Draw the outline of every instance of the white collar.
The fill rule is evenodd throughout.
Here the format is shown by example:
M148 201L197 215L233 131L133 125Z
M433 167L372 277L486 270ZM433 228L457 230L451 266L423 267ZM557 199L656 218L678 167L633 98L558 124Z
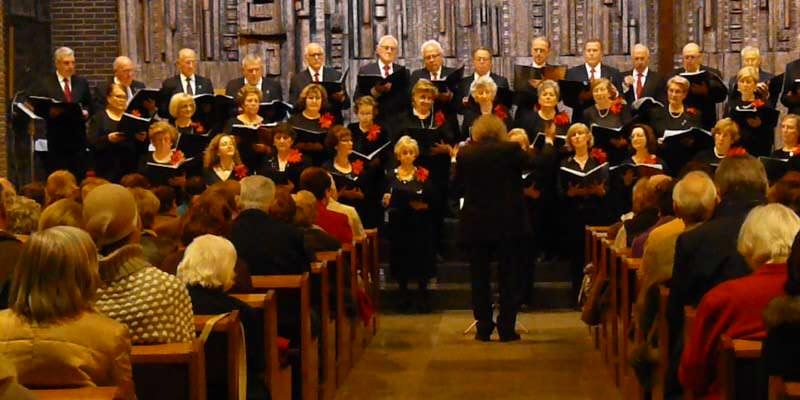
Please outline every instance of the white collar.
M68 78L63 76L57 71L56 72L59 83L63 86L64 82L64 79L67 79L70 83L71 81L71 77Z
M323 81L323 76L324 66L320 67L321 68L317 71L314 71L310 66L307 68L313 82L314 74L317 73L319 74L319 81Z
M649 71L649 67L646 67L644 71L640 72L639 71L635 69L631 72L635 79L640 73L643 79L644 78L646 79L647 76Z
M601 63L598 63L594 68L598 78L601 77L602 65ZM587 72L587 75L591 77L591 73L592 67L587 63L585 63L585 67Z
M533 68L541 69L545 67L546 65L546 63L541 65L537 65L534 60L533 62L532 60L532 64L531 64Z
M474 81L476 81L480 78L485 76L486 77L491 77L491 71L490 71L486 73L488 74L483 75L479 75L476 71L474 74Z
M389 74L393 73L393 63L387 64L385 64L381 61L383 60L378 59L378 64L381 75L384 71L384 67L388 66L389 68Z
M194 74L190 76L186 76L181 73L180 72L181 82L184 83L186 82L187 78L193 81L195 80L195 76Z
M258 80L254 86L260 89L262 86L263 81L263 77L260 76ZM244 83L245 85L249 85L249 84L246 78L243 78Z

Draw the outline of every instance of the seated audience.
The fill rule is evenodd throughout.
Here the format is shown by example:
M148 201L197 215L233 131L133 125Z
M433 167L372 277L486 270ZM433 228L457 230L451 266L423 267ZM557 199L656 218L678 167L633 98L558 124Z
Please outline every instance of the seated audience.
M33 200L20 196L16 196L6 210L7 218L7 229L13 233L24 238L37 230L38 222L41 212L41 207Z
M248 373L247 386L248 398L264 399L268 392L260 376L265 370L263 322L258 312L239 300L226 294L233 287L237 255L232 243L226 239L216 235L203 235L195 238L186 248L183 258L177 268L177 277L185 283L191 298L194 315L215 315L238 310L244 331L246 345ZM225 385L213 385L209 387L209 398L225 398Z
M790 171L780 179L769 189L767 197L769 203L779 203L788 207L798 213L800 212L800 172L794 171Z
M284 186L282 187L276 186L274 201L269 207L268 214L273 218L281 222L291 224L293 223L295 214L297 210L297 207L288 187Z
M150 183L147 177L140 173L130 173L123 176L120 181L120 185L130 189L131 188L137 188L150 189Z
M94 189L83 202L83 215L86 229L92 237L100 254L100 276L103 282L98 291L98 296L95 306L97 310L128 326L133 344L153 344L191 341L195 336L191 303L187 290L177 278L159 270L146 261L140 241L141 234L140 221L133 195L125 187L115 184L107 184Z
M641 258L643 254L645 244L651 232L658 227L675 219L673 204L673 191L675 183L671 177L669 179L659 183L658 180L651 179L648 183L656 186L653 187L656 205L658 212L658 219L655 224L645 231L634 238L631 245L631 257L637 258Z
M86 198L89 192L98 186L105 184L110 183L110 182L102 178L94 177L87 177L82 180L80 187L80 201Z
M764 312L765 323L768 329L768 334L763 344L762 359L766 371L766 375L780 377L785 381L794 382L800 381L800 366L797 362L800 357L800 343L797 339L800 335L800 233L794 239L787 263L788 271L788 278L784 286L782 295L772 300Z
M0 200L1 200L7 208L13 199L13 198L17 196L16 190L12 182L5 178L0 177L0 185L3 189L2 192L2 196L0 196Z
M155 266L160 265L166 256L176 250L178 242L167 236L161 237L153 230L155 219L160 207L160 203L157 197L149 190L140 188L129 188L129 190L134 197L137 207L137 211L141 220L142 227L142 232L140 242L142 246L145 258L149 263Z
M331 211L346 215L352 231L353 239L362 239L366 237L366 233L359 214L355 207L339 202L339 192L337 189L335 181L331 175L329 174L331 181L330 194L326 208Z
M176 195L175 189L172 186L162 185L152 189L153 194L159 199L159 210L154 219L153 229L159 236L167 236L177 240L180 236L181 224L177 210Z
M0 356L0 400L34 400L37 398L34 393L18 383L16 370L4 357Z
M15 366L20 384L30 388L59 388L89 386L117 386L119 391L114 398L135 399L130 360L131 343L128 328L95 310L93 304L100 282L95 245L87 233L74 227L56 227L33 234L26 244L20 257L19 266L15 271L9 297L10 309L0 312L0 355Z
M43 210L39 218L37 231L42 231L49 228L57 226L69 226L84 229L82 210L81 204L72 199L62 199L53 203Z
M753 208L747 216L738 234L737 249L751 270L750 275L720 283L704 295L697 308L697 312L682 355L679 370L679 379L685 390L694 393L696 398L718 398L720 390L717 363L720 336L725 335L734 339L764 339L766 329L762 315L771 300L783 294L783 287L787 279L787 261L794 238L800 230L800 218L791 210L779 204L771 204Z
M45 194L46 204L48 205L63 198L71 198L76 199L80 194L80 193L75 176L70 172L66 170L58 170L50 174L47 179L45 189Z
M37 202L41 207L45 207L45 190L44 185L40 182L32 182L23 186L21 190L21 195L25 197L33 200Z
M298 192L294 196L297 211L296 209L294 220L295 225L298 226L303 233L304 242L307 252L312 253L323 251L335 251L341 248L341 243L333 236L326 232L316 224L317 210L316 204L317 200L311 192L303 190Z
M649 181L653 180L661 182L668 181L669 177L662 175L640 178L634 186L633 191L632 211L633 215L631 218L623 219L623 224L616 237L615 242L615 247L622 249L631 247L634 238L654 225L658 220L658 216L656 184Z
M317 224L324 230L338 239L342 244L347 243L352 243L353 239L353 232L349 224L347 216L343 214L329 210L326 205L329 203L331 192L331 180L328 174L324 169L315 167L309 167L303 171L300 177L300 190L306 190L314 194L317 200Z
M22 243L14 234L7 230L7 216L4 202L0 201L0 252L3 256L0 259L0 310L8 308L8 291L10 287L10 279L22 249ZM6 191L5 186L0 185L0 199L2 199Z

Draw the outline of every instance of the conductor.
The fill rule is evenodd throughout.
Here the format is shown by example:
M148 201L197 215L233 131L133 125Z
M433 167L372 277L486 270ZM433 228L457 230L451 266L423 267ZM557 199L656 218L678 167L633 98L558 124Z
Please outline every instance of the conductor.
M519 283L521 277L523 242L530 230L523 197L522 171L541 167L552 161L555 154L552 137L548 137L541 153L535 156L522 150L519 145L506 139L506 127L498 117L488 113L476 119L472 127L472 141L459 150L457 155L455 176L456 188L462 190L464 201L460 216L459 241L468 251L470 266L472 290L472 307L477 326L476 340L488 342L496 325L500 339L505 342L519 340L520 336L514 331L519 303ZM498 260L499 300L500 309L496 324L492 321L492 309L489 265L493 255Z

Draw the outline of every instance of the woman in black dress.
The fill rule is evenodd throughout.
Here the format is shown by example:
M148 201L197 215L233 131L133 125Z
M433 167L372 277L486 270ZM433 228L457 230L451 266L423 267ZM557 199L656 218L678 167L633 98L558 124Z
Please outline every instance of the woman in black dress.
M414 165L420 151L417 142L408 136L403 136L398 140L394 150L399 166L388 177L388 189L383 196L382 205L388 209L388 222L390 246L390 266L392 274L399 283L401 297L401 311L411 311L414 306L418 312L430 312L429 295L427 289L427 282L435 273L435 260L432 212L438 197L433 186L427 169ZM413 300L408 291L409 280L417 280L419 287L419 297Z
M226 122L222 132L237 135L237 149L245 166L250 170L256 170L263 164L270 151L271 137L270 130L262 126L266 121L259 113L260 104L262 99L262 91L254 86L246 85L239 90L236 99L237 103L242 112ZM234 126L240 126L257 129L249 130L234 130Z
M562 161L558 181L559 193L564 201L565 224L567 248L571 249L570 260L572 279L572 287L576 300L580 287L585 259L584 248L584 230L586 225L606 225L610 222L608 216L604 214L605 206L605 200L608 189L609 172L605 153L599 149L592 149L594 139L588 127L580 122L571 126L567 133L566 143L569 148L574 151L574 155ZM591 173L588 177L582 178L579 174Z
M702 126L700 113L696 108L684 106L684 102L689 91L690 84L687 79L678 75L669 79L667 83L667 93L668 105L664 107L654 107L648 111L647 120L660 140L664 137L665 131L678 131ZM676 141L673 145L661 145L661 154L674 171L680 171L685 163L692 159L699 151L709 148L711 143L701 145L686 137Z
M155 150L143 156L140 160L138 168L138 172L147 177L152 188L162 185L167 185L176 188L176 192L180 193L180 189L185 185L186 179L185 165L187 158L182 151L173 148L174 142L178 136L176 128L165 121L157 121L150 126L148 134L150 142Z
M785 114L780 121L780 129L782 140L782 147L773 151L771 156L776 158L787 159L796 156L800 153L800 131L800 116L793 114Z
M100 111L93 116L89 128L89 137L93 146L94 156L94 170L96 175L112 182L118 182L122 176L136 171L138 161L146 148L144 144L147 138L147 132L138 133L132 138L117 129L125 111L127 96L125 89L119 84L111 83L108 87L106 94L106 109Z
M737 99L730 99L726 104L724 116L732 118L740 125L740 136L739 144L754 156L766 156L772 153L774 142L774 135L778 114L765 99L760 98L756 91L758 82L758 72L752 67L744 67L737 74L737 87L742 96Z
M631 127L629 141L632 155L623 160L618 167L612 169L611 176L609 200L611 204L612 219L617 221L617 217L630 211L632 207L632 190L635 183L642 177L658 174L670 174L665 161L656 155L658 146L654 131L650 126L643 124L636 124Z
M694 160L702 162L716 169L723 158L730 155L739 154L747 151L738 145L740 138L740 129L738 124L729 118L723 118L717 122L712 129L712 133L714 138L714 147L697 154Z
M382 218L383 213L380 204L382 194L385 187L385 171L391 158L390 140L387 131L375 122L378 109L378 102L372 96L364 96L355 101L355 109L358 122L350 123L347 128L352 132L353 148L351 159L362 159L365 164L365 175L361 180L361 186L365 197L363 210L359 211L364 227L368 229L378 227ZM373 155L371 159L363 157Z
M508 126L511 122L509 110L502 104L495 102L497 93L497 85L491 77L487 76L483 76L474 81L470 87L470 100L464 110L461 131L457 141L463 142L470 138L470 131L474 120L482 115L493 114L502 120Z
M297 104L299 113L295 114L288 121L296 131L295 147L311 160L314 166L320 166L329 159L329 155L324 148L324 141L328 131L334 123L335 117L327 111L328 107L328 97L325 88L321 85L312 83L306 86L300 93Z
M628 148L628 140L621 136L602 139L594 130L594 125L606 128L619 129L632 120L629 109L611 81L605 78L592 80L591 89L595 104L583 110L583 119L593 131L593 135L598 142L595 147L602 148L607 154L611 165L618 165L627 156Z
M231 180L240 180L249 175L249 170L242 162L236 144L236 137L225 133L214 136L205 152L203 160L203 174L207 187L216 183Z
M338 201L356 208L359 215L363 214L365 196L361 185L361 181L366 172L365 163L363 160L357 159L351 162L350 158L353 148L352 134L349 129L341 125L335 125L330 130L326 139L325 145L328 150L334 154L333 158L329 161L325 162L322 167L328 171L334 179L338 195Z
M277 185L287 185L292 193L298 186L301 174L304 169L311 165L309 160L298 150L293 147L296 133L288 123L280 123L274 128L273 139L273 144L275 148L274 154L266 160L262 167L258 169L258 174L268 177L274 181Z
M557 82L551 80L545 80L540 85L538 91L538 102L534 112L526 113L520 118L516 119L513 127L525 129L529 141L535 148L539 149L543 146L545 134L551 127L555 127L555 134L557 151L565 157L567 152L563 147L567 131L571 122L568 113L558 110L557 106L560 99L560 89Z

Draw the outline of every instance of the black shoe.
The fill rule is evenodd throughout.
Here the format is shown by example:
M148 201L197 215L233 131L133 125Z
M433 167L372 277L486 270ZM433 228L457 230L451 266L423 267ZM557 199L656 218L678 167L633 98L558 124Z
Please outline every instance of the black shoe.
M515 332L509 335L501 335L499 339L501 343L502 342L508 342L517 341L521 340L521 336L517 333Z
M491 334L486 334L476 333L474 337L475 340L485 342L489 342Z

